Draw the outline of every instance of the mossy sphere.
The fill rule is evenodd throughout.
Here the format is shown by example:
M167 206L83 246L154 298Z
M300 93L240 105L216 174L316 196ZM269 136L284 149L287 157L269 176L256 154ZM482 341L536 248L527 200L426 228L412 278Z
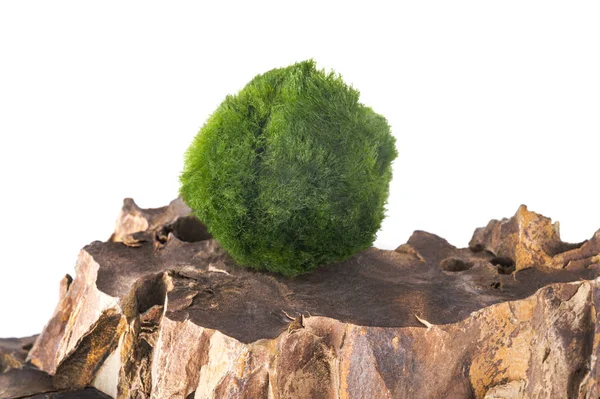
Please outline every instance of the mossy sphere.
M224 249L242 266L293 276L311 271L319 266L346 259L372 245L383 220L392 172L391 164L397 155L394 137L385 118L359 102L359 92L345 83L338 74L316 69L314 61L310 60L269 71L252 79L238 94L228 96L208 119L186 152L184 169L181 175L180 195Z

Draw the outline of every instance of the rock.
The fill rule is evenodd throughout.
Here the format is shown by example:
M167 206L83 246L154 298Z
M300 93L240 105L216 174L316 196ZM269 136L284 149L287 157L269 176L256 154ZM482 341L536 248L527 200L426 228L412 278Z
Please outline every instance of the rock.
M468 248L476 252L484 250L496 256L495 263L508 267L514 266L518 270L542 265L548 267L560 269L568 268L570 262L574 262L571 267L583 271L598 260L593 258L600 252L600 236L596 233L591 240L576 244L565 243L560 240L559 222L553 224L550 219L529 210L523 204L511 219L493 220L484 228L476 229Z
M4 373L12 369L19 369L23 368L28 352L37 338L37 335L25 338L16 338L0 339L0 373Z
M32 366L25 361L28 352L36 338L36 336L20 339L14 338L4 339L0 339L0 399L27 398L33 398L44 399L48 398L57 399L102 399L110 397L91 387L79 390L70 390L66 391L57 389L52 382L52 377L46 373Z
M38 394L31 396L24 397L23 399L110 399L110 397L97 390L93 388L86 388L80 390L58 391L42 394Z
M173 200L168 206L154 209L142 209L130 198L125 198L122 209L117 221L115 231L109 239L109 241L118 242L127 242L131 240L131 235L138 232L154 232L160 228L176 221L180 217L185 216L190 214L191 210L180 198Z
M575 245L560 241L558 225L522 206L513 218L494 221L475 232L470 248L458 249L440 237L419 230L394 251L371 248L349 259L293 279L244 269L237 265L184 206L175 205L147 211L126 200L111 241L91 243L80 252L73 283L62 282L63 292L54 314L30 351L27 360L51 376L53 385L61 389L92 386L114 398L509 398L599 397L600 317L599 236Z

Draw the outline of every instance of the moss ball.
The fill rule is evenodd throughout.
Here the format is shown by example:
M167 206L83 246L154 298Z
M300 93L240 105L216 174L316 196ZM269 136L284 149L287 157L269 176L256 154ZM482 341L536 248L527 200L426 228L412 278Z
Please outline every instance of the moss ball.
M395 139L385 118L359 102L359 92L346 84L338 74L316 69L313 59L282 68L274 69L255 77L237 95L228 95L202 127L186 153L180 191L181 196L218 242L240 265L290 276L306 273L322 265L347 259L372 245L383 220L392 172L391 163L396 157Z

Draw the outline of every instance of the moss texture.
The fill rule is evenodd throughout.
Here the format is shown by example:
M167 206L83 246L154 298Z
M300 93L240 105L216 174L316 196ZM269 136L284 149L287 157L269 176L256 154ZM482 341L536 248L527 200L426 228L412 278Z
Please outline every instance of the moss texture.
M282 68L274 69L254 78L236 95L228 96L206 122L186 152L184 169L182 173L180 194L217 240L239 264L249 267L294 276L310 271L321 265L346 259L373 244L384 216L389 184L392 176L391 164L397 155L394 137L385 118L359 102L359 92L346 84L338 74L317 69L313 59Z

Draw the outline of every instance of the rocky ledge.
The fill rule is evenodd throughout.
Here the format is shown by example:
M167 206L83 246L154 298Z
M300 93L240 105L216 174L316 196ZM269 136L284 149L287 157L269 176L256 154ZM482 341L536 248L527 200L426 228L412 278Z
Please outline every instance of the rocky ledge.
M234 262L179 199L160 209L141 209L130 199L126 199L114 233L107 242L95 241L80 251L74 280L68 275L61 283L61 298L51 319L37 339L3 340L0 349L0 398L28 397L39 392L55 392L53 397L178 398L598 398L600 394L600 277L600 230L589 240L574 245L560 241L558 224L521 206L513 218L492 221L484 228L477 229L468 248L458 249L438 236L417 230L407 242L393 251L371 248L345 261L324 267L311 274L292 279L243 269Z

